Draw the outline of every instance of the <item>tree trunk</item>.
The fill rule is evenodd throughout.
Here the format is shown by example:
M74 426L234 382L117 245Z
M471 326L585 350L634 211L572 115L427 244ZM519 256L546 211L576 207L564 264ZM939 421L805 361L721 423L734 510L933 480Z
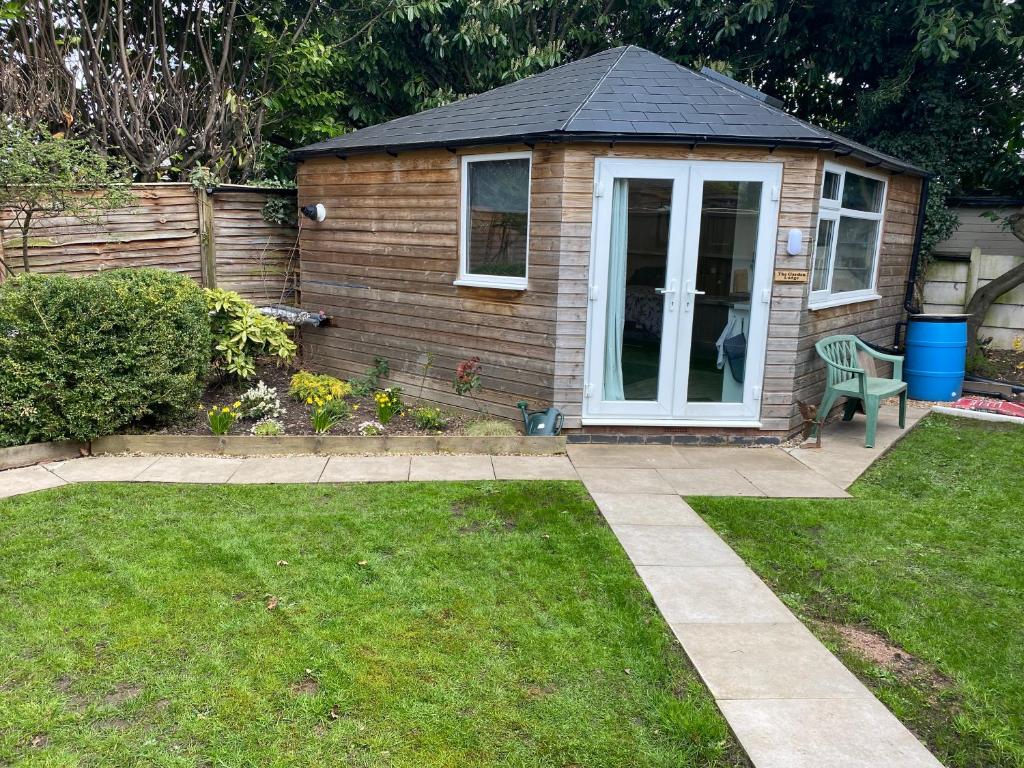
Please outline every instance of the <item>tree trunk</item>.
M1004 294L1024 283L1024 261L978 289L973 295L965 308L965 312L969 315L967 323L968 339L967 359L970 360L977 354L979 342L978 337L985 317L991 305ZM1018 213L1006 218L1011 233L1024 243L1024 213Z
M32 211L26 211L21 227L22 233L22 238L21 247L24 272L30 273L29 250L29 231L32 218Z

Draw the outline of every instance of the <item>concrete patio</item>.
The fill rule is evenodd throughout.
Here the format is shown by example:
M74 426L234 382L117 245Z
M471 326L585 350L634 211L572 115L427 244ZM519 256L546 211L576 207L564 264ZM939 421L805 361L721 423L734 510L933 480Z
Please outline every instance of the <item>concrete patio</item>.
M785 605L681 497L694 495L847 498L846 488L905 433L887 421L879 424L876 448L863 448L863 422L828 424L821 449L599 445L570 445L567 456L424 455L420 456L303 456L240 458L192 456L108 456L88 457L0 472L0 498L82 482L237 483L320 483L511 480L580 480L584 483L756 768L935 768L942 765L800 622ZM908 429L926 413L926 409L910 409Z

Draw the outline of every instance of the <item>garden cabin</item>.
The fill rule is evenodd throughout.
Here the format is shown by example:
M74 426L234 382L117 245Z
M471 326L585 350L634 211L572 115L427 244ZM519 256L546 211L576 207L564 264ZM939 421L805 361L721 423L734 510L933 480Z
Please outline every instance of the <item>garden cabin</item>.
M359 376L380 356L390 361L391 379L411 396L515 418L517 400L562 409L567 430L614 435L693 435L772 443L801 427L796 400L819 401L825 374L812 345L826 334L853 333L870 342L890 344L903 313L905 287L917 233L924 171L784 113L776 100L712 71L696 72L632 45L603 52L458 102L353 132L297 151L299 205L323 204L326 218L302 223L300 237L302 306L334 316L330 327L304 331L303 343L310 362L340 376ZM481 359L484 388L473 402L454 393L451 380L458 361L475 356Z

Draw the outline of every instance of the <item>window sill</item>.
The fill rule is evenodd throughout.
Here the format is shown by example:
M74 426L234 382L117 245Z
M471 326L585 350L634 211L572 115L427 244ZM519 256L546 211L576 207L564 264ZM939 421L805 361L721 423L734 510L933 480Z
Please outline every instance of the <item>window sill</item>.
M858 303L862 303L881 300L882 296L876 293L869 294L861 294L849 296L842 296L821 300L808 300L808 310L813 311Z
M527 279L505 280L498 279L492 280L482 277L465 277L457 279L452 284L463 287L472 287L505 290L516 291L523 291L527 290Z

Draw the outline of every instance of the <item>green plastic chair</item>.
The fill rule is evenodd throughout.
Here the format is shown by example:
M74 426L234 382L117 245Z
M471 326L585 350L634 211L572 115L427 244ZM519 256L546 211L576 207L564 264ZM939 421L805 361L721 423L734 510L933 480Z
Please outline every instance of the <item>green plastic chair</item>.
M878 412L882 399L899 395L899 428L904 429L907 403L907 385L902 379L903 357L877 352L854 335L834 335L816 342L815 348L827 366L827 385L818 413L818 423L816 429L820 430L823 422L839 397L847 397L843 418L844 422L852 420L858 401L863 403L867 421L865 447L874 447ZM891 362L893 366L892 379L869 376L862 367L858 358L858 351L862 351L875 359Z

